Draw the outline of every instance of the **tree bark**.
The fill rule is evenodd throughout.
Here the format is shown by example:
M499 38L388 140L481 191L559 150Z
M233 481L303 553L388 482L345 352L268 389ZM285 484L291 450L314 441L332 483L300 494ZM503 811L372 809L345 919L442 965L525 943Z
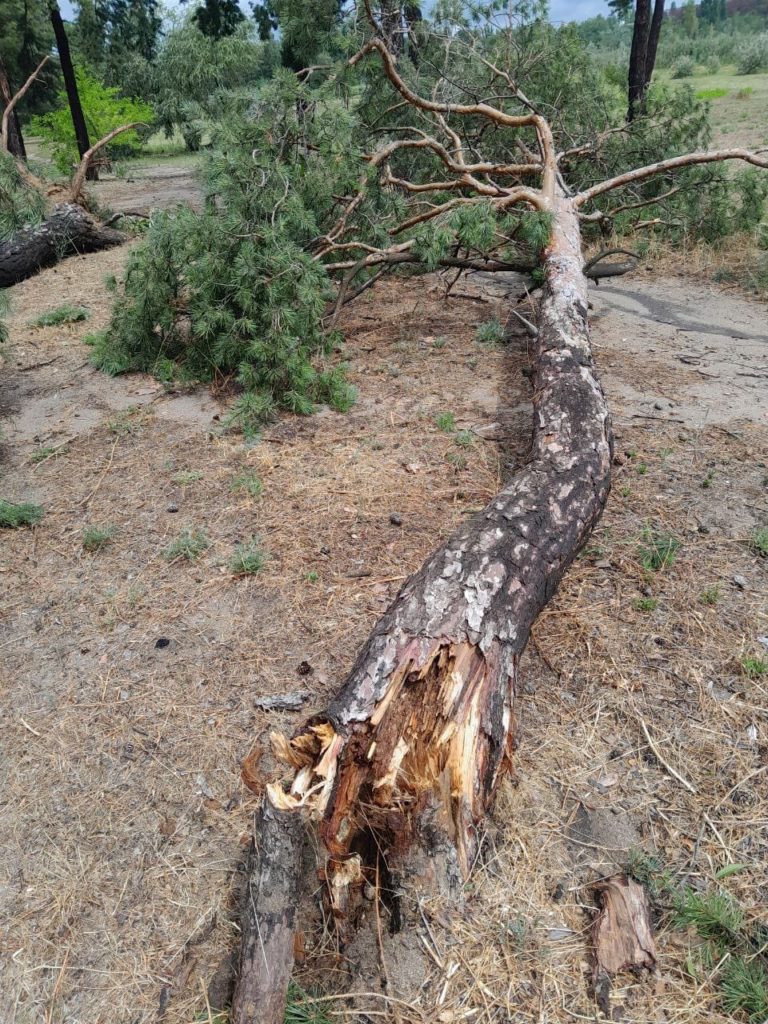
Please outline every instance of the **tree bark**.
M664 0L655 0L651 15L651 0L637 0L628 74L628 104L627 121L632 122L636 117L645 113L647 94L654 68L664 13Z
M479 515L470 520L411 577L373 631L340 692L324 713L311 719L291 740L274 736L275 753L297 771L289 793L275 784L267 787L268 799L286 814L304 807L317 821L327 853L327 891L343 944L354 930L363 885L383 879L395 928L408 910L396 894L413 888L456 896L478 853L479 829L503 769L512 757L515 690L519 661L534 622L601 515L609 491L612 437L605 397L594 371L588 332L587 282L583 274L579 222L574 202L558 194L553 203L553 231L544 258L545 284L539 312L534 399L533 453L530 461ZM280 1016L265 1016L262 1024L279 1024Z
M53 29L60 62L79 154L81 158L85 155L90 148L90 144L87 127L80 100L66 31L57 2L53 0L50 6L50 17ZM98 176L95 167L89 167L88 180L97 180Z
M647 92L650 85L655 64L661 30L664 14L664 0L655 0L654 9L650 27L647 48L644 75L644 97Z
M628 104L627 121L632 122L640 112L646 85L646 63L651 19L650 0L637 0L636 6L628 74Z
M40 224L22 229L0 242L0 287L8 287L29 277L43 267L53 264L69 254L97 251L115 246L125 241L127 237L120 232L101 226L78 205L67 203L55 207L49 217Z
M11 114L9 121L8 140L8 152L17 159L26 160L26 152L18 114L15 108ZM0 55L0 96L4 108L11 102L13 95L5 66Z
M298 899L297 880L300 876L302 823L298 815L276 809L264 799L256 822L255 833L249 854L241 924L242 935L240 961L232 1008L232 1024L265 1024L272 1021L283 1021L286 994L294 961L294 921Z

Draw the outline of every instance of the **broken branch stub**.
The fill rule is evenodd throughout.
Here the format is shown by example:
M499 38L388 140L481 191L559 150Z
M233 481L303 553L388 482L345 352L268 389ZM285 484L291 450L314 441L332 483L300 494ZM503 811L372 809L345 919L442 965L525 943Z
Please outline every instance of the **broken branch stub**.
M609 491L612 439L606 402L593 368L587 321L587 285L583 274L578 217L572 202L561 195L555 201L552 238L544 257L546 282L540 310L535 379L533 456L479 516L468 521L406 584L373 631L336 699L291 739L272 735L276 755L296 771L288 791L274 784L267 788L270 801L285 812L305 808L320 824L320 832L328 853L331 880L351 858L360 858L363 872L350 874L361 880L378 856L392 879L452 891L466 878L478 851L478 830L513 745L513 704L518 665L532 625L600 516Z

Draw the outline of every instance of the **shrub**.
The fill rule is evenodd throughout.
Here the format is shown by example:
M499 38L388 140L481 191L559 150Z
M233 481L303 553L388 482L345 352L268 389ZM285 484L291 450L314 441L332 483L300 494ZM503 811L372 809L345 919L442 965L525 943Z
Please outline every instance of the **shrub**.
M96 142L110 131L124 124L138 122L150 123L154 118L153 110L146 102L121 97L117 88L104 86L87 70L81 66L76 69L77 86L91 143ZM57 108L49 113L33 118L30 124L31 131L40 136L51 145L54 162L60 171L67 174L79 160L79 156L70 111L65 91L60 91L57 97ZM133 130L120 135L108 148L108 152L125 154L136 152L140 145L140 136Z
M686 54L678 57L672 67L671 71L673 79L681 79L693 76L695 69L695 60L690 56Z
M741 75L747 75L759 73L768 68L768 33L761 33L752 37L740 45L736 51L737 73Z
M495 345L500 344L504 341L505 334L503 326L497 318L492 319L479 325L475 332L475 341L481 344Z

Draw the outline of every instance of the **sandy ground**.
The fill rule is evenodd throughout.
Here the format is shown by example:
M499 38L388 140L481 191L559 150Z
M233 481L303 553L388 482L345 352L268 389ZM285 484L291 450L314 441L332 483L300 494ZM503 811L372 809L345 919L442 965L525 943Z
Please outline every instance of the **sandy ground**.
M106 323L109 303L102 276L121 272L123 249L69 261L13 289L12 338L0 378L2 497L40 502L47 512L39 527L0 535L0 1019L9 1024L140 1024L207 1020L204 991L236 941L238 877L255 801L239 779L239 763L266 728L290 730L336 688L372 625L405 578L457 523L483 505L525 456L531 426L526 338L492 349L474 342L475 325L504 310L496 285L471 280L447 301L437 280L389 281L351 307L344 324L350 370L360 398L352 413L282 419L254 446L219 430L224 404L204 390L168 394L148 377L106 378L89 367L82 336ZM767 681L745 676L741 659L765 653L757 637L768 634L766 563L747 546L751 529L768 521L768 348L765 307L726 291L643 272L592 292L595 351L615 418L617 455L615 487L602 524L536 627L523 672L516 776L503 785L462 916L426 906L436 947L421 988L404 994L412 1008L380 1008L391 1021L564 1021L595 1019L587 964L594 880L636 846L657 852L674 875L708 886L725 863L745 864L727 885L756 916L768 900ZM708 978L693 983L683 969L692 938L660 922L658 976L623 979L613 996L629 1021L724 1021ZM309 933L297 976L308 986L345 976L346 962ZM644 531L651 527L670 532L682 543L673 566L652 575L640 565ZM235 545L257 535L269 559L260 575L240 580L227 569ZM30 318L65 301L88 306L89 323L32 329ZM168 562L163 552L183 530L203 530L209 545L194 562ZM255 698L299 687L309 692L302 714L259 711ZM103 551L84 552L81 531L90 524L115 530ZM648 749L644 728L693 790L691 794ZM264 493L255 499L236 485L243 472L259 475ZM434 422L453 411L464 444Z

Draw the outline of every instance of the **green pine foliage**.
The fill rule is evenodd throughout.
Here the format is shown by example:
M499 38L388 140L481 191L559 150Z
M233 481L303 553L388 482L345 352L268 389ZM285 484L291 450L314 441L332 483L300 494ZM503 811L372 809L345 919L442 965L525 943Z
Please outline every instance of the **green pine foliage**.
M300 87L293 75L281 74L262 92L258 119L234 121L223 128L218 150L206 162L207 209L200 215L186 209L153 217L143 243L132 255L109 329L95 341L94 362L110 373L144 369L163 379L207 380L229 376L241 389L229 421L250 436L279 410L310 414L318 401L345 412L355 399L342 367L330 365L330 355L341 342L341 335L322 326L333 289L322 263L311 255L310 244L336 209L334 194L343 193L354 184L357 163L343 158L344 148L353 145L342 108L329 104L306 111L299 104ZM306 153L305 118L312 121L313 145L321 149L322 160Z
M44 219L46 210L45 198L42 193L30 186L19 173L15 160L9 154L0 152L0 240L22 228L39 223Z

